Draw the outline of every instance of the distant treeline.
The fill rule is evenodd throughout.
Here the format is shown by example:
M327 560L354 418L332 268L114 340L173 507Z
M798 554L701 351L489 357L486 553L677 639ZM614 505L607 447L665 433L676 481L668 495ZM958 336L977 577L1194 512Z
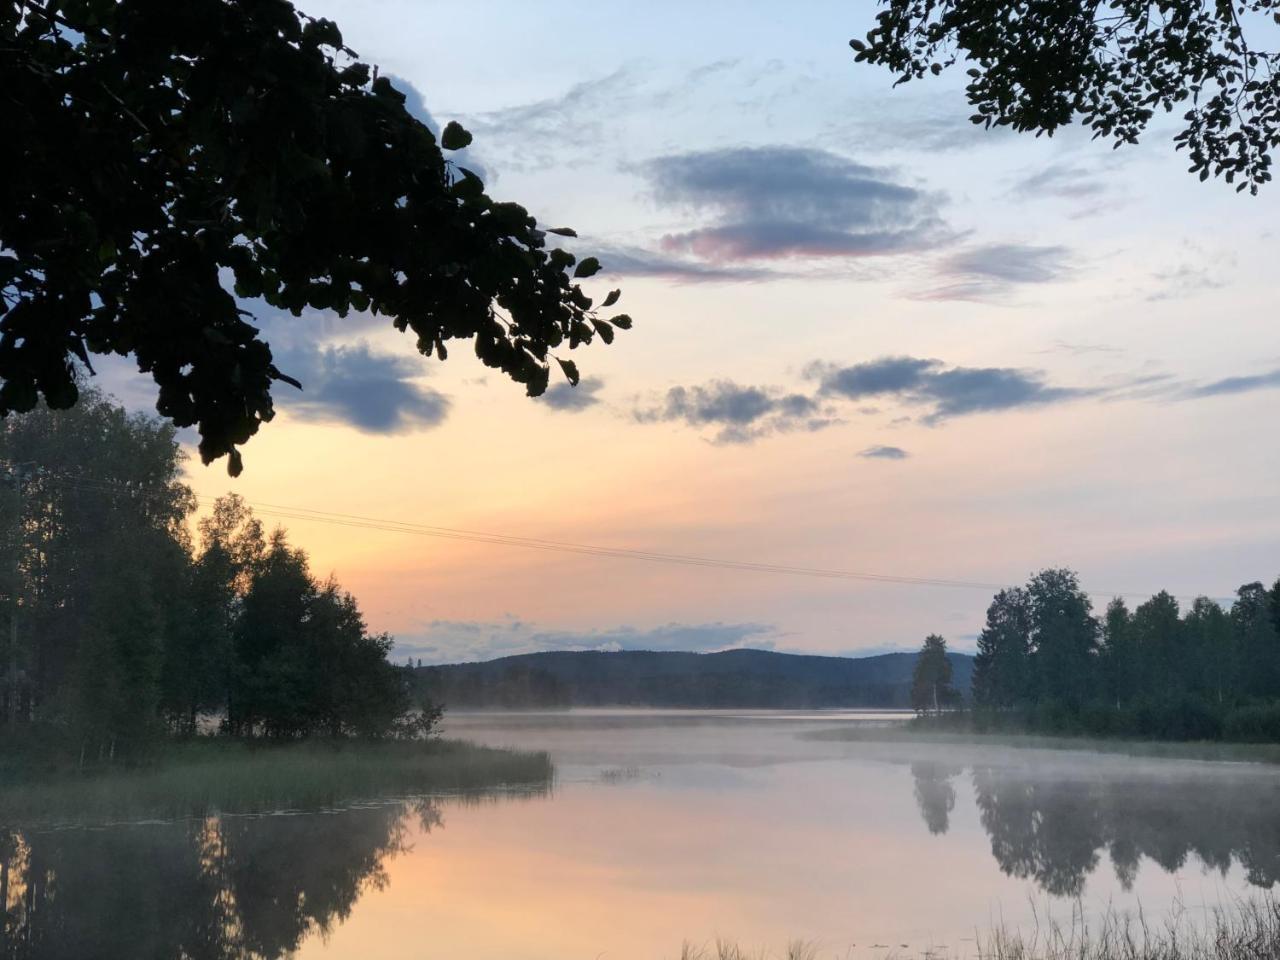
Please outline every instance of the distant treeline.
M889 708L909 706L915 654L899 653L861 658L806 656L755 650L735 650L715 653L623 651L619 652L568 651L512 656L492 661L417 668L421 695L432 702L458 708L561 708L573 706L635 706L697 708L787 708L858 707ZM955 683L967 692L973 658L952 653Z
M1123 599L1114 599L1098 617L1073 571L1049 568L1033 576L1026 586L999 591L988 609L985 627L979 635L972 690L973 720L980 727L1027 727L1040 730L1182 739L1280 740L1280 580L1268 590L1260 581L1240 586L1229 609L1206 597L1198 597L1183 612L1175 598L1163 590L1131 611Z
M133 415L91 392L72 410L11 416L0 427L0 728L6 744L62 743L91 761L138 749L161 735L193 734L202 716L220 716L223 731L242 737L369 736L411 735L429 726L435 713L413 714L409 672L388 662L389 636L369 634L355 600L332 580L320 581L309 571L306 553L290 545L282 529L270 533L236 496L219 499L192 535L188 525L197 500L181 479L182 454L171 427L150 417Z

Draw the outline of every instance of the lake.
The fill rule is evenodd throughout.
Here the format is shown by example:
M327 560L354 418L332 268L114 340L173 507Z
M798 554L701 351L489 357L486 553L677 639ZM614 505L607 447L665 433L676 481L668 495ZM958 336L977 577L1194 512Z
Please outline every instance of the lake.
M10 840L2 891L15 921L0 958L127 957L471 958L677 958L683 941L702 945L720 937L779 953L791 938L815 941L824 957L975 955L975 938L997 923L1025 928L1050 916L1068 921L1074 911L1141 910L1159 923L1175 905L1191 918L1230 899L1273 888L1280 874L1280 770L1256 765L1132 758L1115 754L875 741L875 730L901 719L884 713L602 711L543 714L460 714L448 716L446 734L494 745L548 749L558 767L551 789L374 802L341 811L31 832Z

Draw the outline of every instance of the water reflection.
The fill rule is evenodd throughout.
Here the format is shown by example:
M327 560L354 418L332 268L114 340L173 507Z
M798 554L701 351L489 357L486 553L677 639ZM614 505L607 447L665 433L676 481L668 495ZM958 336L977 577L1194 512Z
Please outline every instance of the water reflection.
M334 812L245 817L214 817L197 821L54 830L0 829L0 956L4 960L83 960L87 958L187 958L195 960L271 960L293 953L312 934L324 935L347 918L364 892L385 887L388 860L408 850L407 836L442 827L441 801L424 798Z
M914 795L922 817L931 834L937 835L946 833L950 825L950 816L955 806L956 794L952 781L964 768L938 762L918 762L911 765L914 782Z
M1234 863L1240 863L1250 885L1269 888L1280 880L1280 783L1274 777L1144 773L1127 776L1109 769L1105 774L1082 767L1059 769L1024 766L975 765L970 769L973 795L996 862L1006 875L1034 881L1043 891L1056 896L1079 896L1105 853L1123 889L1131 890L1144 856L1169 873L1181 870L1193 856L1206 868L1225 875ZM925 825L932 834L946 833L964 768L932 762L912 764L916 800Z

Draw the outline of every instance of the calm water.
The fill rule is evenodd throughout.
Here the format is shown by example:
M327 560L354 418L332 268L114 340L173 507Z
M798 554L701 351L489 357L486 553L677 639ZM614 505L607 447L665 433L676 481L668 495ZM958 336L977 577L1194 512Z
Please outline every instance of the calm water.
M718 936L778 950L792 937L818 941L825 956L917 957L928 951L973 955L975 933L996 922L1028 927L1033 917L1117 907L1160 916L1177 902L1190 912L1272 886L1280 876L1280 772L1243 765L1145 760L1074 752L942 747L823 739L851 724L884 724L882 714L591 712L551 715L456 715L447 733L491 744L550 749L560 778L549 793L377 803L341 812L66 830L26 835L6 854L5 893L13 921L2 957L383 958L659 958L676 956L684 939L701 944Z

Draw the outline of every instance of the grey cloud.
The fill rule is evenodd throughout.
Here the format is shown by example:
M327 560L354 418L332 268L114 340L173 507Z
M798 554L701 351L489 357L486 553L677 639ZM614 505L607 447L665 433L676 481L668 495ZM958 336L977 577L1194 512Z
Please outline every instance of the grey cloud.
M820 377L825 391L853 398L902 392L916 387L927 372L939 365L939 361L907 357L888 357L873 361L837 369L817 362L808 368L809 375Z
M373 352L366 343L356 345L320 347L299 345L275 351L277 367L303 383L302 392L286 386L276 390L275 397L282 406L305 419L344 423L365 432L390 434L430 428L441 424L448 414L450 402L443 394L412 382L423 374L425 367L412 359Z
M711 224L664 237L662 249L714 263L800 257L866 257L930 248L946 236L936 196L897 182L889 170L866 166L827 151L786 147L742 147L659 157L641 166L660 202L711 213Z
M1187 389L1185 396L1191 398L1202 398L1251 392L1259 390L1280 388L1280 368L1257 375L1236 376L1224 378Z
M564 412L579 412L599 404L601 399L596 395L603 387L603 381L596 378L583 378L576 387L566 382L559 382L548 388L537 401L555 411Z
M712 427L718 430L713 440L718 443L748 443L767 435L798 430L816 431L839 422L816 398L801 393L787 392L772 387L742 386L727 380L716 380L703 385L671 387L657 405L636 408L632 414L638 422L682 422L694 428Z
M1090 391L1048 385L1039 371L1010 368L992 368L946 367L941 361L908 357L888 357L842 368L824 364L814 364L806 372L820 380L820 393L858 400L876 396L892 396L902 402L927 408L921 421L932 425L951 417L1045 405L1089 395Z
M865 449L859 452L858 456L863 458L874 459L899 460L907 459L910 455L906 450L895 446L877 445Z
M583 631L539 629L536 625L515 619L493 622L437 620L430 623L419 634L397 637L393 657L420 657L427 663L441 663L485 660L508 655L558 650L635 650L711 652L748 646L755 649L773 649L778 632L771 624L714 622L702 624L669 623L647 628L628 626Z
M982 245L963 250L944 258L936 267L941 283L914 295L918 299L943 300L985 300L1002 295L1014 286L1054 282L1067 276L1071 270L1071 252L1067 247L1052 245L1041 246L1003 243Z

